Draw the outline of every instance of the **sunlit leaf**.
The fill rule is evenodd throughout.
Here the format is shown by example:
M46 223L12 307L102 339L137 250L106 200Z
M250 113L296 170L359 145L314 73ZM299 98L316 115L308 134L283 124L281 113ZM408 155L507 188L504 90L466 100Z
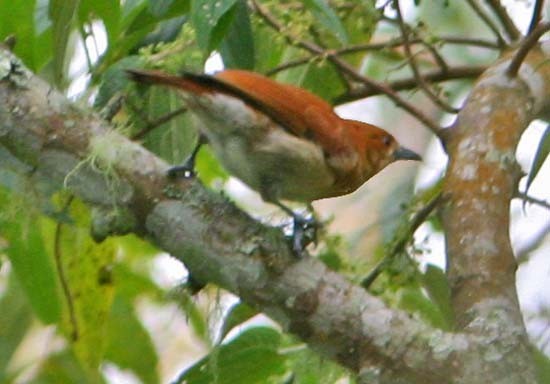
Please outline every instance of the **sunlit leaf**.
M258 312L243 302L239 302L234 305L230 309L224 319L222 327L220 333L220 341L235 327L255 316Z
M156 369L158 359L150 336L137 317L131 304L124 298L120 296L116 296L112 308L109 321L109 326L107 335L108 345L106 352L106 359L112 362L122 369L128 369L135 373L145 384L155 384L159 382L159 378Z
M191 19L196 29L197 41L200 47L205 51L209 52L217 46L230 24L230 11L234 10L234 6L238 0L193 0L191 7Z
M305 0L304 3L309 10L310 10L317 21L334 35L341 44L346 44L348 41L347 33L339 18L332 8L329 5L326 0Z
M90 377L88 373L82 367L79 362L70 351L67 350L48 357L41 365L34 379L27 381L28 384L72 384L76 383L81 384L101 384L105 382L100 378L94 377Z
M43 220L43 233L47 243L50 244L58 264L58 278L64 286L65 320L62 325L61 330L67 335L76 356L91 375L97 374L99 366L103 358L107 323L113 296L113 284L110 272L116 251L115 239L109 239L99 244L93 241L89 232L90 215L87 207L80 201L72 199L69 207L72 224L60 224L51 220Z

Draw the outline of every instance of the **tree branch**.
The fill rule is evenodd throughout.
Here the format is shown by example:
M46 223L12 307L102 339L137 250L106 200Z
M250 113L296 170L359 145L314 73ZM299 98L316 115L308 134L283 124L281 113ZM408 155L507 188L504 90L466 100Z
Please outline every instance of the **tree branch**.
M402 311L393 309L312 258L295 259L280 230L261 225L216 193L207 190L196 180L168 181L165 175L168 165L142 147L110 129L108 124L89 111L79 109L41 80L35 77L10 53L0 48L0 144L55 187L67 186L71 192L90 205L119 212L123 210L133 218L131 230L147 238L186 264L191 272L202 281L210 281L240 296L242 300L272 317L285 329L301 338L315 350L360 375L360 381L374 380L382 384L401 382L430 384L443 382L464 383L464 377L470 383L506 377L507 383L534 382L532 367L524 364L523 344L517 340L525 335L523 328L508 327L506 312L502 312L498 302L481 303L475 322L476 327L498 331L487 334L447 333L429 327L418 319ZM107 171L100 173L88 163L92 153L95 164L103 165ZM500 359L483 358L496 352ZM479 361L484 361L483 370L479 369Z
M469 79L476 79L489 67L483 66L458 66L456 67L450 67L445 71L438 69L422 73L423 78L427 81L432 82L442 82L454 80ZM368 86L364 86L362 87L358 87L337 98L336 97L336 102L340 104L382 94L378 90ZM387 85L396 91L408 90L416 88L418 84L412 76L407 78L399 79L387 83Z
M360 44L348 46L330 51L335 55L341 56L361 52L375 51L385 49L399 47L404 44L403 39L393 39L382 42L365 44ZM448 36L450 37L438 37L436 43L455 45L466 45L490 49L499 49L498 45L490 41L482 39L476 39L456 37ZM311 55L306 57L296 59L282 64L267 71L266 75L271 76L279 72L302 65L306 64L314 60L319 60L324 57L317 55ZM423 44L429 49L435 51L432 45L428 44L425 40L418 38L411 38L409 44ZM445 65L440 65L442 69L448 68Z
M486 0L486 1L493 11L497 16L502 24L506 32L510 39L510 40L514 41L518 40L521 36L521 34L513 21L506 10L502 5L500 0Z
M518 329L524 326L518 302L515 281L516 263L511 246L509 232L509 207L521 175L520 169L515 160L515 149L523 132L532 120L549 106L550 98L550 68L541 64L549 60L540 49L532 49L525 59L531 68L537 68L524 76L511 79L506 75L511 59L506 57L486 71L474 87L449 134L448 144L449 164L443 188L444 197L448 199L442 211L442 220L445 228L448 272L451 288L453 306L459 328L480 334L486 331L471 321L478 315L481 303L494 302L510 322L509 326ZM527 340L522 340L519 347L525 354L530 349Z
M506 43L501 35L499 30L491 18L485 12L481 7L477 1L478 0L467 0L468 3L473 10L478 16L487 26L495 35L497 39L499 48L503 49L502 48L506 46Z
M542 35L550 30L550 22L539 24L528 36L524 38L514 56L509 66L507 71L507 75L512 78L516 76L523 61L526 57L529 52L538 42Z
M412 53L409 41L409 33L408 28L405 24L402 15L399 2L398 0L394 0L394 7L396 11L398 23L400 28L405 50L406 56L416 82L427 97L435 104L447 112L455 115L459 111L450 105L433 92L429 85L421 74L417 66L415 57ZM444 64L441 69L444 73L448 68L446 64Z
M534 5L533 7L533 11L531 20L530 24L528 28L527 34L531 34L535 28L536 28L540 21L542 17L542 9L544 4L544 0L536 0Z

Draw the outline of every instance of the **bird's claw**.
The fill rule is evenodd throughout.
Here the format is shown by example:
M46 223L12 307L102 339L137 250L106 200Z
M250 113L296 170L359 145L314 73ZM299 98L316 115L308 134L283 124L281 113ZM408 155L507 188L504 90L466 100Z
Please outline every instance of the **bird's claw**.
M182 178L188 179L196 177L197 174L195 170L195 166L196 158L200 149L202 145L206 143L206 138L202 135L200 135L197 143L191 153L181 165L175 166L168 169L167 173L168 177L173 179Z
M293 220L293 232L291 237L292 243L292 249L294 254L298 257L302 257L305 249L308 245L312 243L317 243L317 230L319 226L318 222L312 217L308 218L298 215L294 215Z
M168 169L167 173L168 177L172 179L176 179L181 178L188 179L196 177L196 172L193 166L186 163L182 164L184 165L175 166Z

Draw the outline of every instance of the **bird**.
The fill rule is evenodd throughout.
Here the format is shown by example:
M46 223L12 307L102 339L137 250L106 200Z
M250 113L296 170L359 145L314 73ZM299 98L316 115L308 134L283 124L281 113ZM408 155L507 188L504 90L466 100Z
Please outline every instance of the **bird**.
M282 202L291 201L307 204L310 208L313 201L352 193L389 164L397 160L422 160L417 153L400 145L390 133L377 126L356 120L340 118L329 103L306 89L289 84L281 83L260 74L248 70L226 69L212 75L199 73L185 72L175 75L156 70L138 69L128 69L127 73L131 79L139 83L166 86L178 91L188 108L198 117L200 138L191 154L182 165L170 168L167 173L173 177L179 175L187 177L194 175L195 158L201 146L206 142L225 169L261 195L262 199L279 207L293 218L292 250L299 255L307 244L303 232L308 228L316 227L315 219L305 219Z

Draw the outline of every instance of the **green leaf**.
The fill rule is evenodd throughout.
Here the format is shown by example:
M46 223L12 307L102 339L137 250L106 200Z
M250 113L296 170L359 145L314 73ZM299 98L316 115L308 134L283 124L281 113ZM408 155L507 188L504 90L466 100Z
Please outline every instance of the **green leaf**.
M405 288L400 290L399 303L399 307L412 313L417 313L425 320L429 322L432 326L440 328L444 330L449 330L450 328L438 307L425 296L420 289L410 288Z
M280 64L284 58L287 48L285 41L278 36L272 29L262 24L254 26L253 34L255 54L255 70L259 72L264 73L274 68Z
M235 327L243 323L251 318L257 314L258 312L243 302L239 302L231 307L224 319L223 324L221 328L220 335L220 340L223 340L228 333Z
M78 13L80 24L82 24L100 19L105 27L107 33L109 45L116 44L119 36L121 24L121 5L119 0L80 0L78 11Z
M49 7L49 15L52 22L54 47L53 45L53 58L54 80L58 87L63 88L65 84L66 59L67 47L71 31L73 24L73 20L78 7L79 0L50 0Z
M281 334L272 328L266 327L255 327L246 330L229 342L213 350L209 355L202 359L187 370L178 378L179 382L185 382L189 384L208 384L212 383L223 384L247 384L266 383L271 376L283 374L285 370L285 357L277 352L281 341Z
M146 384L155 384L159 382L158 374L155 367L157 366L158 360L154 346L148 333L136 316L131 304L122 297L117 295L115 298L109 320L109 326L107 335L108 345L105 357L122 369L128 369L132 371Z
M546 128L546 129L542 136L537 149L530 172L529 173L526 184L525 193L527 193L531 185L544 163L550 153L550 123Z
M208 53L216 47L223 37L229 26L231 19L232 13L238 0L193 0L191 6L191 20L196 30L197 41L199 46Z
M158 18L165 14L170 8L174 0L149 0L149 10L152 15Z
M538 384L550 383L550 361L549 357L545 355L542 351L535 347L533 347L534 359L537 372Z
M348 43L348 38L347 33L340 19L334 11L329 5L326 0L305 0L304 3L314 16L315 20L328 30L329 30L334 37L342 44Z
M226 68L238 68L250 70L254 68L255 60L254 39L251 26L248 7L245 0L239 0L236 5L235 16L228 32L220 46L220 53Z
M156 126L144 137L144 146L163 158L170 163L174 164L179 163L192 151L196 143L197 134L192 120L190 114L186 113L177 116L162 124ZM149 122L153 122L179 108L183 105L181 98L176 92L160 87L150 87L144 96L145 106L142 110Z
M38 372L33 380L29 380L27 384L72 384L76 383L83 384L100 384L105 382L102 379L90 378L85 370L81 366L78 361L71 352L67 350L49 357L46 361L41 364Z
M284 352L286 359L286 366L289 373L291 372L293 379L292 384L347 383L354 383L349 377L350 373L337 364L320 356L304 344L300 342L297 343L295 338L286 336L285 338L290 340L279 349ZM287 383L289 382L280 380L276 383Z
M43 5L46 0L0 0L0 41L11 35L16 37L17 43L14 48L14 52L31 70L35 71L39 70L51 59L52 55L51 49L52 43L51 37L48 32L51 25L47 13L47 7L43 13L39 12L44 10Z
M2 312L0 316L0 382L4 382L7 366L30 326L33 318L31 309L19 284L12 273L9 278L7 287L3 295L0 299L0 308L2 308Z
M325 62L320 63L310 62L302 66L290 69L281 73L277 77L278 80L300 86L305 88L326 100L330 102L345 90L344 82L337 71L332 66ZM296 49L290 48L287 52L283 61L289 61L294 59L296 55Z
M217 158L213 155L211 148L205 145L200 151L197 157L196 169L198 174L201 181L207 185L212 185L213 181L220 180L224 181L230 178L228 174L221 165Z
M108 319L113 298L113 285L110 278L110 267L116 252L115 239L109 239L99 244L94 243L89 236L82 228L77 234L73 231L65 231L65 240L71 242L63 251L63 256L67 278L74 309L74 314L78 332L77 338L73 343L75 354L89 373L97 371L103 358L106 340L105 336L108 323ZM69 330L74 332L72 323ZM80 237L80 241L73 240ZM72 248L73 252L67 253Z
M454 316L451 301L451 293L446 274L442 269L431 264L428 264L425 272L422 277L423 285L432 301L438 306L444 318L448 328L450 330L454 322Z
M97 108L102 108L109 102L112 97L126 88L130 82L130 81L124 70L132 68L138 68L142 66L142 59L137 56L127 56L111 66L102 74L100 87L94 105Z
M38 218L31 215L26 215L22 212L18 212L18 218L8 221L0 216L0 224L2 236L6 238L8 245L6 252L10 260L17 278L30 302L32 309L43 323L48 324L59 322L61 315L61 293L58 288L57 277L52 260L49 255L42 237Z

